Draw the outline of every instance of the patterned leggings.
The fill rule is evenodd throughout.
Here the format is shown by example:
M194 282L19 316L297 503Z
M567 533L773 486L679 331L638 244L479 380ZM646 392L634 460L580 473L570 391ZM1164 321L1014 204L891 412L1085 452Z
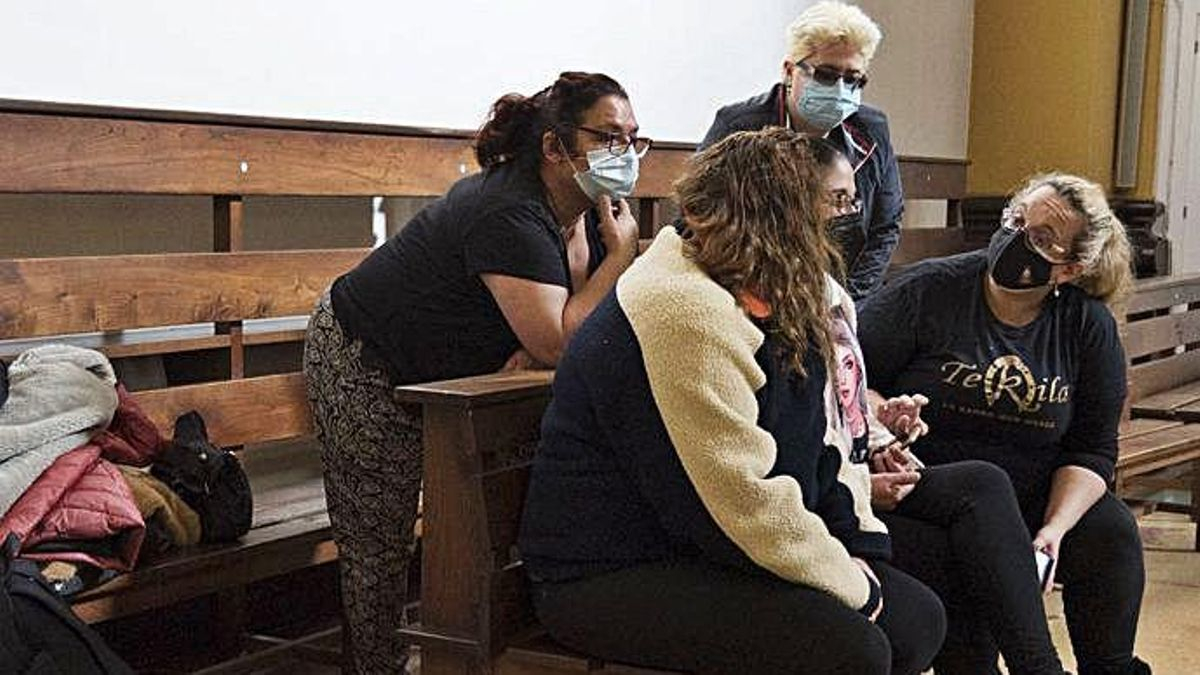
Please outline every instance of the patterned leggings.
M399 406L393 399L391 382L383 370L363 364L361 341L348 339L336 321L327 291L314 309L305 340L303 367L317 438L321 444L326 498L339 559L343 608L347 627L344 642L348 672L363 674L394 673L403 670L405 649L395 633L402 623L422 467L421 415L419 409Z

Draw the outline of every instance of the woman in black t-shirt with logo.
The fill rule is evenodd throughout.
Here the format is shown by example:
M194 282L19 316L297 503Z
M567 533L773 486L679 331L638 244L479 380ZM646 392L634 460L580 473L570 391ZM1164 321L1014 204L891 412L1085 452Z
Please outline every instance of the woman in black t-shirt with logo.
M1125 393L1125 361L1114 317L1131 287L1130 252L1123 225L1114 216L1099 185L1078 177L1051 173L1031 179L1012 199L987 249L919 264L893 281L860 308L859 334L872 386L886 396L894 392L921 393L931 401L922 412L930 431L913 449L929 465L981 459L1001 467L1011 478L1033 547L1054 559L1044 585L1062 582L1068 628L1081 673L1149 673L1149 667L1132 655L1144 581L1142 550L1135 520L1110 490L1116 457L1118 424ZM995 664L996 644L987 630L987 614L1009 597L970 602L956 615L946 594L968 596L952 559L957 555L1001 556L1011 559L1010 570L1036 580L1032 552L991 547L977 552L956 550L957 542L907 516L902 501L896 515L886 519L893 535L897 562L943 593L951 621L945 649L958 649L957 663Z
M638 230L625 198L632 193L641 157L651 142L638 136L638 126L625 89L606 75L570 72L530 98L513 93L498 100L475 140L476 156L483 170L456 183L447 194L418 213L397 235L370 254L358 267L336 280L313 314L306 337L304 369L325 471L326 495L341 567L343 602L355 672L399 672L404 650L395 637L405 599L406 573L421 476L421 411L396 405L391 394L395 385L482 374L503 369L554 366L570 336L614 285L636 254Z

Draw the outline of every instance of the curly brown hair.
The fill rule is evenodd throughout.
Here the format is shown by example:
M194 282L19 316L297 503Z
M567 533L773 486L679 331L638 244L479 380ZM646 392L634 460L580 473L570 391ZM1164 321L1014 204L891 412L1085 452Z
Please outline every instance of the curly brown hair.
M814 158L810 140L783 127L735 133L692 157L674 186L675 195L692 235L688 240L686 254L716 282L734 295L749 291L772 307L770 330L781 342L793 369L799 376L807 376L803 363L811 343L816 347L828 365L833 353L830 316L826 295L827 274L837 269L840 259L824 228L821 204L824 197L822 171Z

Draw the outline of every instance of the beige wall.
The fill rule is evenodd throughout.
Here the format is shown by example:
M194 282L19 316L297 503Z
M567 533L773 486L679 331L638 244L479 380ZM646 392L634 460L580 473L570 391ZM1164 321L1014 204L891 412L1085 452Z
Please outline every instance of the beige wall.
M861 0L857 3L881 26L885 36L870 68L871 79L864 96L866 101L883 109L889 118L894 146L899 154L941 157L966 158L967 152L974 0Z
M864 97L867 102L880 108L888 115L893 145L898 153L907 155L958 158L968 158L968 131L974 11L975 0L861 0L857 3L880 25L885 36L870 67L871 80ZM945 202L909 200L906 204L905 227L941 226L945 221Z

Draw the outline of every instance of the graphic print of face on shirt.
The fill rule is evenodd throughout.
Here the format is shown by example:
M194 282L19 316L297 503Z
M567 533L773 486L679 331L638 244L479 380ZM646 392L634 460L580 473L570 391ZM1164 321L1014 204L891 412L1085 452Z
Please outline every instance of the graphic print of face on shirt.
M865 454L868 437L868 430L863 361L859 344L848 323L842 315L840 309L834 309L833 329L836 377L836 396L842 423L846 431L852 440L852 461L858 461L858 457Z

